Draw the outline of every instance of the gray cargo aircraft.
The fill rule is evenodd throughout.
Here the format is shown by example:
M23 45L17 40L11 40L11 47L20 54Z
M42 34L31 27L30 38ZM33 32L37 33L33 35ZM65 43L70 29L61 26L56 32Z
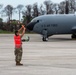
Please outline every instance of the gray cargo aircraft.
M27 25L27 29L30 29L28 30L33 31L42 35L43 36L42 40L45 41L47 41L49 36L51 36L57 34L72 34L71 38L72 36L72 38L76 38L76 15L41 15L43 16L39 16L35 18Z

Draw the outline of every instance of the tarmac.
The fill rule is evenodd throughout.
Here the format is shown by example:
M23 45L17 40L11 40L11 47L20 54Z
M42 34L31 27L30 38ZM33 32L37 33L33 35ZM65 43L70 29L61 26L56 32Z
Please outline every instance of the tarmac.
M51 36L47 42L43 42L42 39L41 35L37 34L25 34L23 38L25 38L27 36L31 37L29 38L31 39L27 42L23 42L23 55L22 60L23 66L16 66L15 63L14 46L14 40L13 38L14 34L0 34L0 75L76 75L76 40L73 40L71 39L71 35L55 35Z

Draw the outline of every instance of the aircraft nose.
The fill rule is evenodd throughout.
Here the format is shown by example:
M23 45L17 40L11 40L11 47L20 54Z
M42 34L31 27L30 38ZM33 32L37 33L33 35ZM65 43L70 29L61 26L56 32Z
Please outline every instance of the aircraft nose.
M37 22L30 22L27 26L26 28L31 31L32 31L34 27Z

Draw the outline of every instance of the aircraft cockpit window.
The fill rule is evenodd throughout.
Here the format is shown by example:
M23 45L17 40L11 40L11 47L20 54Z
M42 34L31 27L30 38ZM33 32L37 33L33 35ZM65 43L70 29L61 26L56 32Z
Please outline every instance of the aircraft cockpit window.
M40 20L33 20L30 22L38 22L42 20Z
M31 22L35 22L37 21L33 19Z
M39 22L39 20L36 21Z

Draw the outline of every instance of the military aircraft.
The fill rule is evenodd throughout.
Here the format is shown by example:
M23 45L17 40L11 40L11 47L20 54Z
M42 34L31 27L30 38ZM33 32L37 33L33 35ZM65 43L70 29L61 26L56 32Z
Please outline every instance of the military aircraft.
M51 36L57 34L72 34L71 38L76 38L76 15L75 14L73 15L69 15L71 14L67 15L63 14L65 15L45 15L39 16L33 19L32 20L27 26L27 30L28 29L31 31L33 31L37 33L42 35L42 39L43 41L47 41L49 36Z

